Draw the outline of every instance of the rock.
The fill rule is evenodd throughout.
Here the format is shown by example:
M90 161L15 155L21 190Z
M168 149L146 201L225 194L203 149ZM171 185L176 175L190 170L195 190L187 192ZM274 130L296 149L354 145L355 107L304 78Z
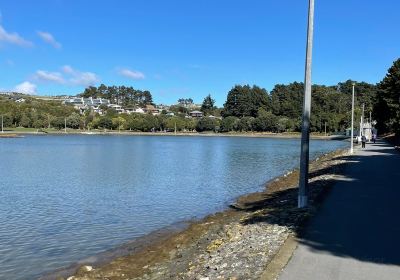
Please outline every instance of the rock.
M88 265L84 265L82 266L78 269L78 270L76 274L78 275L85 274L83 273L89 272L93 270L93 267Z

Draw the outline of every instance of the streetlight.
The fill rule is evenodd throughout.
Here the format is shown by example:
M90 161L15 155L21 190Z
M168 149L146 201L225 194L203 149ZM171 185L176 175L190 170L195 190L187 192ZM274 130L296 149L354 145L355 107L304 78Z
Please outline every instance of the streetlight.
M352 86L352 106L351 123L351 145L350 152L352 155L354 151L353 148L353 143L354 127L354 96L355 88L355 84L353 81Z
M298 208L302 208L307 206L308 202L308 182L309 148L309 139L310 121L311 99L311 76L312 56L313 34L314 10L314 0L309 0L308 19L307 41L306 52L305 75L305 93L303 107L302 132L301 143L300 168L299 184L298 203Z

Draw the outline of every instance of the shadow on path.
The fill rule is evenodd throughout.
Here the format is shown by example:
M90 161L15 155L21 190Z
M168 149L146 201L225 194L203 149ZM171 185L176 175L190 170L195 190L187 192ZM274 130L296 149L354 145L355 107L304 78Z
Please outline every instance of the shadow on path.
M391 146L383 142L367 145L366 149L357 151L355 155L342 157L345 162L336 167L344 168L344 176L339 176L329 179L332 186L328 192L324 191L322 196L318 193L323 181L317 178L333 171L329 168L320 170L310 174L310 194L311 206L306 210L297 210L297 188L282 191L269 196L253 205L247 205L253 209L265 210L242 222L247 224L252 223L265 222L288 226L292 228L298 235L300 244L308 246L311 251L325 252L332 255L351 258L366 262L395 265L400 265L400 154ZM301 220L311 213L315 213L302 228L298 226ZM323 200L317 212L314 206Z

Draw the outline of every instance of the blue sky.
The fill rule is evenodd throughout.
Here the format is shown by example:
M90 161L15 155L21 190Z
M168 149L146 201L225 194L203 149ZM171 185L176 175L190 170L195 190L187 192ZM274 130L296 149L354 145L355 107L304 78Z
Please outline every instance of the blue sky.
M18 89L43 95L72 94L80 93L87 85L127 85L139 89L150 90L156 103L174 104L178 98L192 98L199 104L208 93L212 95L220 106L225 102L227 92L236 84L256 84L270 91L275 84L303 81L308 0L282 0L278 1L256 0L237 1L233 0L192 0L131 0L91 0L2 0L0 4L0 90ZM347 0L325 1L316 0L313 69L313 83L330 85L349 79L375 83L381 80L394 60L400 57L400 22L398 18L399 0Z

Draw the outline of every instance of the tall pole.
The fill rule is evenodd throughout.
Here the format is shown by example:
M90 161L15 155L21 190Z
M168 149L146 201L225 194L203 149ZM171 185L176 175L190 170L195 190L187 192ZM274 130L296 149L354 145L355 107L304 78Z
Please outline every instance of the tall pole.
M4 133L3 124L3 114L1 117L2 121L1 119L1 132Z
M362 112L361 127L361 136L365 135L364 132L364 113L365 105L363 102L362 108Z
M355 88L355 84L353 81L352 86L352 104L351 121L351 141L350 139L351 145L350 152L352 155L354 151L353 148L354 126L354 96Z
M65 123L64 132L67 133L66 119L65 117Z
M327 129L326 131L327 126L327 122L325 120L325 138L327 135Z
M300 168L299 184L298 203L298 207L301 208L306 207L308 203L308 182L309 148L309 138L310 122L311 100L311 79L312 57L313 35L314 11L314 0L309 0L308 21L307 42L306 51L305 74L305 91L303 107L302 132L301 143Z
M371 142L372 134L372 112L370 111L369 126L369 132L370 130L369 138L368 142Z

